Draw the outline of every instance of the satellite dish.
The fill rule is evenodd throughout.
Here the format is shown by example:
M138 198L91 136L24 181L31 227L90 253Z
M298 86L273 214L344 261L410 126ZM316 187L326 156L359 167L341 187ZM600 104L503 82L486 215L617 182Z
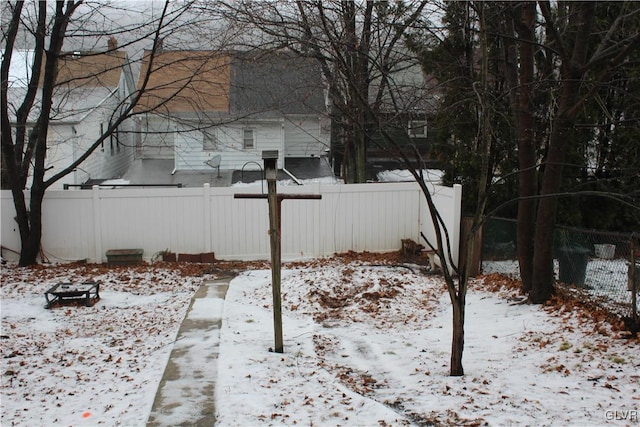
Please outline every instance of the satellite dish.
M220 172L221 156L219 155L215 155L210 159L204 162L207 165L213 168L217 169L218 174L217 177L220 178Z

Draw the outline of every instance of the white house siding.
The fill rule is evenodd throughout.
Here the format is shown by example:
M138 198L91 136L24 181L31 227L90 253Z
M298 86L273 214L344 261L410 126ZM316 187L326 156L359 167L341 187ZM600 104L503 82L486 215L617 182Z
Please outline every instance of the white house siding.
M60 122L54 123L49 126L47 138L47 156L45 160L45 181L49 179L71 165L78 158L87 151L99 136L100 128L100 120L97 113L88 115L82 122ZM110 141L105 141L104 148L99 148L74 171L61 178L48 188L53 189L63 189L65 184L81 184L90 179L107 179L119 177L128 169L133 159L133 134L129 126L131 121L124 123L120 128L119 136L120 144L119 151L115 139L113 141L113 150L111 150Z
M249 162L257 162L262 165L262 150L278 150L280 154L279 167L283 166L284 158L282 154L284 150L283 125L282 121L256 121L252 122L237 122L222 126L207 132L214 132L218 140L218 150L203 150L204 135L202 131L190 131L185 128L176 133L175 147L176 165L176 170L204 170L211 168L205 163L217 155L221 156L220 169L240 169ZM243 149L243 131L247 127L255 130L254 149Z
M136 145L137 157L144 159L174 159L174 150L175 132L176 128L174 123L162 117L154 115L147 115L139 119L138 126L140 131L137 136Z
M102 124L102 129L106 130L108 126L109 115L113 106L104 105L94 110L79 122L64 122L52 124L49 129L48 140L46 179L60 172L87 151L92 144L99 138ZM62 189L65 184L81 184L90 179L108 179L120 177L129 167L133 158L133 139L130 130L131 121L126 121L120 128L118 134L120 142L119 146L114 135L113 139L109 138L98 148L74 171L59 180L49 188L53 189Z
M47 155L45 167L47 170L45 173L45 180L58 173L64 168L70 165L74 158L74 150L78 143L77 135L74 135L72 125L68 123L63 124L51 125L48 130L47 143ZM62 189L64 184L74 184L76 176L73 172L54 184L50 189Z
M329 132L320 132L320 121L318 116L288 116L284 123L285 153L285 157L318 157L324 154L330 143L329 139L330 137Z
M117 133L107 138L103 142L89 158L82 163L80 167L91 174L91 179L107 179L120 178L127 170L133 161L134 151L133 133L131 132L132 120L127 120L119 128ZM102 115L92 122L88 127L87 132L95 136L92 138L83 139L83 145L79 147L78 156L87 151L90 145L96 141L100 132L100 122L105 131L109 125L109 116ZM84 178L80 183L85 182Z
M100 137L100 123L103 123L103 130L107 129L109 121L117 110L123 108L121 100L126 99L134 89L134 83L129 65L124 65L120 74L120 80L117 87L88 84L82 87L69 88L65 86L58 86L54 92L51 119L47 136L47 150L45 162L45 181L68 167L85 152ZM110 141L106 140L104 150L97 149L75 171L68 174L52 185L49 189L62 189L65 184L79 184L91 179L103 179L119 177L127 170L133 159L134 145L131 121L122 124L120 128L120 147L113 141L114 150L110 150ZM12 61L10 81L14 82L8 95L10 104L14 105L13 112L24 95L26 78L33 60L33 51L14 51L20 61ZM37 110L30 114L29 121L36 120ZM36 104L41 103L41 92L37 93ZM16 117L11 117L13 123Z

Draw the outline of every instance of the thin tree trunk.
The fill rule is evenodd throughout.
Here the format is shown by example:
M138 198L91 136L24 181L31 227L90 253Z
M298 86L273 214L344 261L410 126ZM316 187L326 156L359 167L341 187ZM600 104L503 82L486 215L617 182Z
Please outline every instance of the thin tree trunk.
M464 332L465 310L465 293L459 291L456 298L452 300L453 316L453 328L451 354L450 365L450 376L464 376L464 371L462 361L464 346Z
M534 128L535 130L535 121L532 109L534 109L532 83L533 85L534 40L533 27L535 23L535 2L526 2L522 7L523 26L518 26L520 35L523 40L520 44L520 74L519 97L517 108L519 163L519 195L521 199L518 204L517 223L517 251L523 292L528 293L532 287L534 250L535 216L536 200L531 197L537 194L536 150Z
M355 148L355 162L354 166L355 170L355 183L362 183L366 182L366 143L365 136L363 132L357 132L357 137L354 142Z

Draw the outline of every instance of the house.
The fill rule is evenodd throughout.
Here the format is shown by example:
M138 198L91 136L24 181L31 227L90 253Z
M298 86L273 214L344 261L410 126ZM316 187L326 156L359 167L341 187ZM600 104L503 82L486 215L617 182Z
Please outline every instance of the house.
M428 159L432 145L436 142L436 132L429 128L429 121L437 111L439 103L439 92L437 82L433 76L425 74L414 56L410 54L400 52L396 60L390 61L389 66L384 75L377 71L377 67L372 67L369 85L369 104L371 112L365 125L366 161L366 176L368 181L375 181L379 172L389 169L404 169L405 167L400 155L400 149L412 157L417 150L423 160ZM332 140L332 154L335 175L344 175L343 160L350 132L348 128L352 123L346 118L350 114L335 107L332 115L334 136ZM427 167L434 167L436 162L427 160ZM345 124L348 129L342 129Z
M126 52L118 50L114 39L110 39L106 51L102 52L77 51L64 53L60 58L48 136L45 180L67 167L87 150L111 124L114 118L124 107L135 87L135 82ZM133 159L132 121L126 121L88 158L76 169L53 185L51 189L59 189L65 186L96 182L121 176L127 170ZM11 79L8 95L11 112L15 112L24 98L28 76L31 71L29 66L33 61L33 51L15 51L12 61ZM39 112L34 110L29 117L26 127L32 126ZM39 106L39 93L34 105Z
M289 52L254 52L162 51L152 55L148 52L144 58L137 89L146 88L136 109L138 130L137 155L143 159L172 159L174 171L211 171L212 166L230 170L238 170L251 163L262 164L261 152L265 150L278 150L280 154L278 168L285 169L286 159L317 158L324 155L329 146L330 130L321 75L311 60L301 58Z

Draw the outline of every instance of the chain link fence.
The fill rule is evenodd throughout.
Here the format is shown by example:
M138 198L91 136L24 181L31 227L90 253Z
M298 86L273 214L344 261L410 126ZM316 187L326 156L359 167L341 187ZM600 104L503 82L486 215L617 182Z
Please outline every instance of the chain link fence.
M613 315L623 319L637 319L638 307L637 301L640 290L640 233L614 233L560 226L556 226L554 237L554 267L557 280L560 286L566 286L576 291L589 302L605 309ZM517 260L516 241L516 220L501 218L490 218L484 225L483 236L482 257L483 263L490 261Z

